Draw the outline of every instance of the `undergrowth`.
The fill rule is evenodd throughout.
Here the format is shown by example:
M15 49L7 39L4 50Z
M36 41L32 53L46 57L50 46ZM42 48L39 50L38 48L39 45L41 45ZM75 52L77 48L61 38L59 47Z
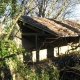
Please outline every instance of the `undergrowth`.
M40 65L34 65L30 66L26 64L23 63L18 57L18 56L23 54L24 53L25 53L24 49L22 48L17 49L15 42L11 40L7 40L9 41L0 41L0 80L14 80L12 79L19 80L58 80L59 75L57 70L54 69L53 65L48 65L48 63L47 63L43 65L44 64Z
M25 52L26 51L22 48L17 49L16 45L13 41L9 40L7 41L0 41L0 80L15 80L13 79L18 80L59 80L59 71L65 67L67 66L71 67L75 67L80 68L80 54L79 50L77 53L77 51L72 54L70 54L58 57L59 58L54 59L50 62L46 62L42 64L30 65L26 64L28 63L24 64L19 58L19 55L23 55ZM27 52L26 54L28 54Z

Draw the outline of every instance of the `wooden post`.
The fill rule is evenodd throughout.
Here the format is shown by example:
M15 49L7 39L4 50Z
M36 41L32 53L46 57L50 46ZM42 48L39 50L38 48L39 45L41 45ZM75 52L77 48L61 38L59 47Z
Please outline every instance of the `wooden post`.
M59 46L58 48L58 52L57 56L59 56Z
M50 58L54 56L53 53L54 55L54 48L48 48L47 51L47 58Z
M36 34L35 39L36 51L36 62L39 62L39 53L38 46L38 42L37 35Z
M80 44L80 36L79 38L79 46ZM79 49L80 51L80 46Z
M53 58L54 56L54 47L53 49Z

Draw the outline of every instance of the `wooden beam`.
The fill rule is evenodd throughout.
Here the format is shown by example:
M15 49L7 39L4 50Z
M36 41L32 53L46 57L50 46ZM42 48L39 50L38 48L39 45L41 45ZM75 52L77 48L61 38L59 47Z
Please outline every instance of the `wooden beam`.
M41 36L53 36L51 34L47 34L37 33L22 33L22 35L27 36L36 36L34 35Z
M42 33L43 31L39 29L37 29L37 28L32 26L28 24L25 24L24 26L29 28L30 29L31 29L39 33Z

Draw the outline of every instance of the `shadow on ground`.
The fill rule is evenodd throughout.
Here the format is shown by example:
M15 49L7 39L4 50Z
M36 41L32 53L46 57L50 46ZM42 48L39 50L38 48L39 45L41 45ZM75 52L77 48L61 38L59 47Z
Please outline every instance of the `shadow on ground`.
M0 64L0 80L11 80L12 78L12 76L9 68L6 64L5 61L1 61Z
M58 75L59 76L59 80L80 80L80 53L78 52L75 53L67 54L54 58L47 61L48 62L38 64L34 63L33 65L36 72L36 73L41 74L41 72L43 69L46 73L47 70L48 75L49 73L50 79L48 80L54 80L54 76Z

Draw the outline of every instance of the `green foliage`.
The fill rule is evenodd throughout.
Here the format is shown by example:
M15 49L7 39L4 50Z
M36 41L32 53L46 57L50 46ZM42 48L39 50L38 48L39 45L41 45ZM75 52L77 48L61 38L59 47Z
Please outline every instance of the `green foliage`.
M15 50L17 50L16 45L14 42L14 41L9 40L7 41L2 40L1 42L0 40L0 46L1 44L0 49L0 58L7 56L9 56L11 54L16 54L17 51Z
M3 14L5 9L6 9L6 5L2 4L0 4L0 15L2 15ZM4 6L3 7L3 5L4 5Z
M21 80L58 80L58 77L59 77L58 72L56 70L49 69L49 70L47 69L47 70L43 69L41 70L41 73L38 74L38 72L37 73L35 67L31 68L28 65L25 65L21 63L18 63L18 65L17 65L17 69L15 70L15 73L16 73L16 79L19 76L19 79L21 79ZM20 74L19 73L20 73ZM19 75L18 75L19 74Z
M5 11L8 4L11 3L11 0L0 0L0 15L4 14Z
M25 53L24 49L22 48L17 49L15 42L11 40L6 40L8 41L3 40L1 41L0 42L0 59L2 59L0 62L0 68L4 68L0 71L0 74L4 73L3 74L7 71L4 72L3 69L10 67L10 65L14 67L13 68L14 72L12 72L16 75L15 78L19 80L51 80L49 79L54 80L58 80L58 76L56 71L51 67L53 66L51 66L47 69L42 69L40 74L39 75L37 71L36 73L36 68L35 67L31 68L27 65L20 61L17 56L22 53L26 54L26 55L29 53ZM13 55L14 54L16 55Z

